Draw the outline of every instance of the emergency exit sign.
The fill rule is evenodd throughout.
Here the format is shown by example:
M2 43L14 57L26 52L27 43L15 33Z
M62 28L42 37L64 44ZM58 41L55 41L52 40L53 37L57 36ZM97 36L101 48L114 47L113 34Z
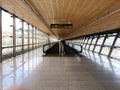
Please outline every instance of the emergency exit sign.
M50 27L53 28L58 28L61 29L59 28L64 29L69 29L73 28L73 24L51 24Z

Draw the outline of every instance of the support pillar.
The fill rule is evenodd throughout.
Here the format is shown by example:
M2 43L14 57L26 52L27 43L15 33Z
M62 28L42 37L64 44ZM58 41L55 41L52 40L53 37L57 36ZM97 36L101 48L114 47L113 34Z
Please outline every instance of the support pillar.
M24 53L24 21L22 19L22 53Z
M30 51L30 28L28 23L28 51Z
M13 57L17 56L16 55L16 24L15 15L13 15Z
M0 63L2 63L2 9L0 7Z
M34 27L32 25L32 51L34 48Z

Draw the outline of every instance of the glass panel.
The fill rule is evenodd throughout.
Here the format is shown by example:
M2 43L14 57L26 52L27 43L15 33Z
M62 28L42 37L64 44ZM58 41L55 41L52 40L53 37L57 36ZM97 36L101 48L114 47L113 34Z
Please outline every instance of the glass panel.
M100 37L98 40L97 45L102 45L103 41L105 37Z
M2 10L2 47L6 47L13 46L13 20L12 15ZM13 48L4 48L2 51L3 58L5 54L6 55L11 54L8 56L12 56L13 50ZM5 57L6 57L6 56L5 55Z
M87 43L88 39L88 37L87 37L84 43Z
M100 37L98 40L97 45L101 45L100 46L96 46L95 48L95 52L99 53L97 52L99 52L104 39L104 37Z
M102 46L96 46L95 51L96 52L98 53L100 51L100 47Z
M108 55L110 50L110 47L103 47L101 54L106 55Z
M24 44L28 44L28 25L25 21L24 24Z
M91 45L90 48L91 52L93 50L94 46L95 45Z
M89 45L87 45L86 48L87 50L89 47Z
M90 37L88 43L89 45L91 43L92 37Z
M111 46L113 43L115 37L108 37L106 40L104 45L106 45Z
M22 45L22 23L20 19L18 18L16 18L16 45Z
M76 51L81 51L81 46L75 45L74 44L74 49L78 50Z
M12 56L13 50L13 48L6 48L2 49L2 52L3 58L7 55ZM4 55L5 55L5 56L4 57Z
M117 38L117 40L115 44L115 47L117 48L114 48L111 54L111 57L119 58L120 60L120 47L119 49L120 45L120 38Z
M108 38L106 40L104 45L105 45L102 50L101 54L108 55L110 50L110 48L112 45L115 38L115 36L108 36ZM106 47L106 45L107 45L107 46Z
M83 37L81 44L82 46L84 42L84 38Z
M2 47L14 46L13 45L13 18L11 17L12 15L2 10Z
M32 26L30 24L30 31L29 29L30 35L30 44L32 44Z
M82 39L80 39L80 46L82 42Z
M120 38L117 38L117 40L115 44L115 46L116 46L120 47Z
M30 45L30 50L32 50L32 45Z
M28 47L29 46L24 46L24 51L27 51Z
M97 37L93 37L95 38L93 39L92 44L95 44L96 43Z
M17 54L21 54L22 52L22 47L20 46L15 48L17 49L16 50Z
M113 49L112 54L111 52L111 57L114 57L120 59L120 48L117 48Z
M83 48L85 48L88 38L86 38L84 43Z

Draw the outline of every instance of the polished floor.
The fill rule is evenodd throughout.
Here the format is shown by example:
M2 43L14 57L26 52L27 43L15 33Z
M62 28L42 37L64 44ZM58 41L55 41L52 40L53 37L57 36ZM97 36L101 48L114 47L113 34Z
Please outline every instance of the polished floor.
M29 90L120 90L120 62L116 60L111 59L111 60L103 56L100 56L97 54L90 52L84 50L82 54L85 56L80 57L76 55L72 56L66 56L62 57L56 56L43 56L41 47L40 48L33 51L26 53L22 55L17 56L16 58L12 58L5 61L1 64L0 65L0 90L5 90L12 85L21 85Z

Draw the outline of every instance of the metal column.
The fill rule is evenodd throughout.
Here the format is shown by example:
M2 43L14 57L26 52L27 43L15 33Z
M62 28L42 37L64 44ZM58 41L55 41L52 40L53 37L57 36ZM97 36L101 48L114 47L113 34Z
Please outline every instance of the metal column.
M37 28L35 28L35 40L34 38L35 42L35 50L37 46L36 47L37 43Z
M2 9L0 7L0 64L2 61Z
M22 53L24 53L24 21L22 19Z
M32 51L34 48L34 27L32 25Z
M13 57L17 56L16 55L16 24L15 15L13 15Z
M28 51L30 51L30 28L28 23Z

